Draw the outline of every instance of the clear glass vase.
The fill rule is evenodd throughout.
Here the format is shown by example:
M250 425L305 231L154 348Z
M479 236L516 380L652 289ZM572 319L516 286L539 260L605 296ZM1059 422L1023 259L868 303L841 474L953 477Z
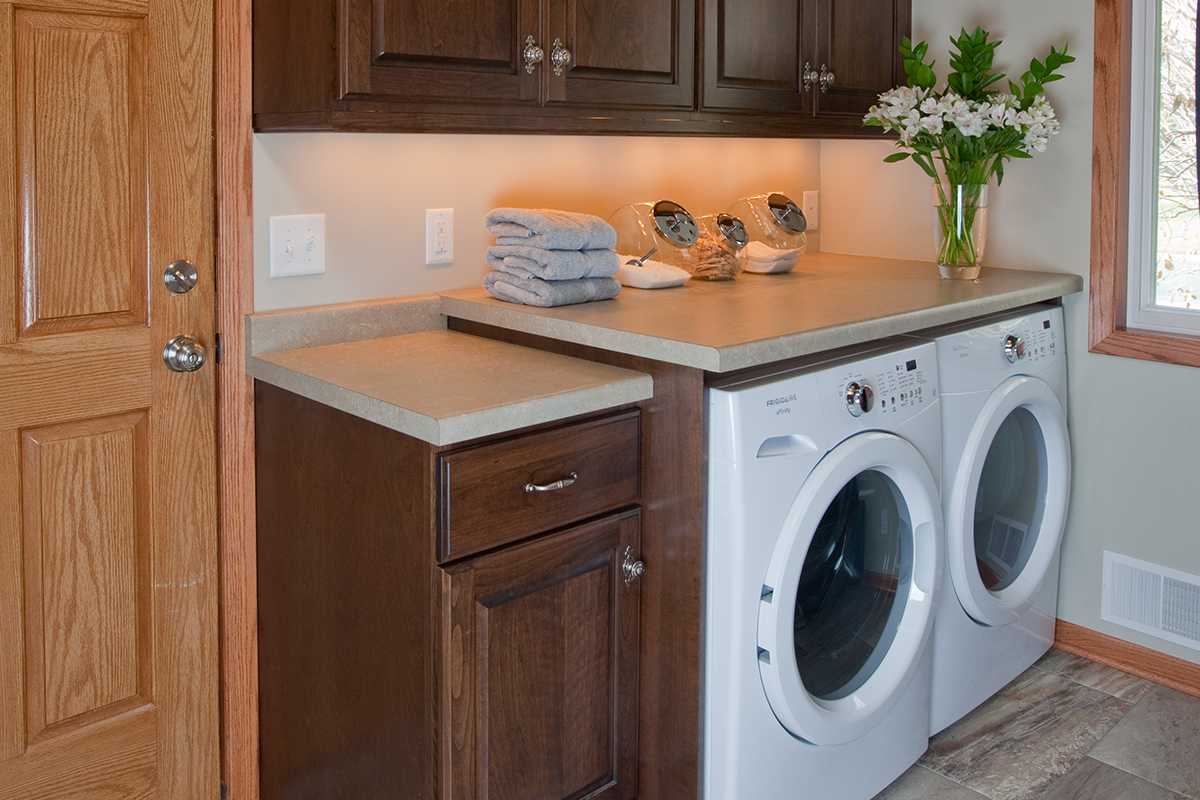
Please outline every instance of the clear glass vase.
M973 279L978 277L985 250L987 227L988 186L984 184L953 184L934 182L934 202L937 212L936 236L937 260L942 278Z

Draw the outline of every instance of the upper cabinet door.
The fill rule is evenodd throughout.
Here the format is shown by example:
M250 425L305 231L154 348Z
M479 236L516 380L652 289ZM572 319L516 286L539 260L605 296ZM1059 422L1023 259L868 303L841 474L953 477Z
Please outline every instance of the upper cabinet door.
M694 91L695 0L550 0L545 64L543 70L548 89L547 98L552 103L587 104L597 106L621 105L692 109Z
M537 103L538 86L549 53L537 0L353 0L339 32L346 51L342 77L341 96L363 95L407 101L446 102ZM539 63L536 56L526 59L527 48L532 56L539 47L546 54Z
M819 74L824 73L826 80L814 93L816 115L862 117L876 102L879 94L906 81L898 49L903 39L910 31L911 0L816 0L818 17L816 27L818 36L815 62Z
M701 103L702 109L740 109L775 112L812 113L812 90L805 91L803 81L805 66L813 61L812 46L815 21L810 0L706 0L704 7L704 73Z

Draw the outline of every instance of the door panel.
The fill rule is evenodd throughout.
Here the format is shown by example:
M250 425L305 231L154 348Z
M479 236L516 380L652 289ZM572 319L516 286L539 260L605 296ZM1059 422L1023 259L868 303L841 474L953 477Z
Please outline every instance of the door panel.
M639 553L639 518L636 511L628 511L492 552L447 568L443 574L444 664L450 678L443 701L446 739L443 743L443 767L449 797L491 800L594 797L629 800L637 795L637 681L640 581L626 585L621 567L625 552Z
M802 74L806 63L815 59L808 50L813 39L811 4L803 0L715 0L705 4L705 51L702 107L766 110L776 112L811 112L811 91L802 91ZM772 20L770 25L762 25L761 20Z
M146 631L150 543L147 536L147 417L143 412L27 430L22 437L27 662L29 742L36 742L40 736L84 714L90 722L145 703L150 695L149 637Z
M545 46L547 61L543 66L550 101L607 105L659 106L691 110L693 100L694 72L694 1L689 0L557 0L549 4L549 24ZM572 54L561 75L555 75L550 61L556 38Z
M160 360L164 344L175 334L192 334L211 354L215 296L213 280L212 15L211 0L35 0L20 4L0 3L0 81L0 206L7 212L0 230L0 796L17 800L40 798L214 798L219 794L216 635L215 434L215 363L193 373L171 373ZM172 295L161 282L165 266L179 257L196 263L202 281L187 295Z
M825 92L815 91L816 113L820 115L863 116L877 100L879 94L906 82L898 50L903 36L907 35L911 17L910 0L817 0L818 9L816 63L827 66L834 74L834 79Z
M538 0L501 0L497 2L463 0L349 0L349 31L372 30L369 53L352 41L347 58L349 70L359 73L358 63L371 65L364 80L351 81L348 91L370 94L374 97L425 102L537 102L543 64L528 72L522 55L529 35L548 52L550 47L543 41L543 29Z
M146 171L144 144L145 19L20 10L15 14L18 129L19 222L23 239L20 295L24 298L24 336L146 322Z

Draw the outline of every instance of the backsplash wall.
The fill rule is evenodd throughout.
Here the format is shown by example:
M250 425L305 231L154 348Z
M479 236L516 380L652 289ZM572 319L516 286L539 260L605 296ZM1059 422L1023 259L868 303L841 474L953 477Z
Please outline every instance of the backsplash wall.
M497 206L546 207L590 213L606 218L623 204L672 198L697 215L724 210L742 196L765 191L782 191L800 202L802 192L820 189L820 143L815 140L756 140L701 138L376 134L260 134L254 139L255 309L264 310L427 293L480 285L485 272L484 251L495 239L486 232L483 220L488 210ZM326 274L274 279L268 277L268 217L312 213L326 214ZM426 208L455 208L454 264L425 266L424 223ZM810 248L819 249L819 233L810 234Z

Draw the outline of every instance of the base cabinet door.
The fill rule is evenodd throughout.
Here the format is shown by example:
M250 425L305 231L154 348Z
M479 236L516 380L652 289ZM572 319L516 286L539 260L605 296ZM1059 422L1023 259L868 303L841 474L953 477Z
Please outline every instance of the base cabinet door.
M593 797L630 800L636 796L637 752L639 566L639 514L632 509L448 566L442 570L441 692L441 739L443 796L461 800L501 800Z

